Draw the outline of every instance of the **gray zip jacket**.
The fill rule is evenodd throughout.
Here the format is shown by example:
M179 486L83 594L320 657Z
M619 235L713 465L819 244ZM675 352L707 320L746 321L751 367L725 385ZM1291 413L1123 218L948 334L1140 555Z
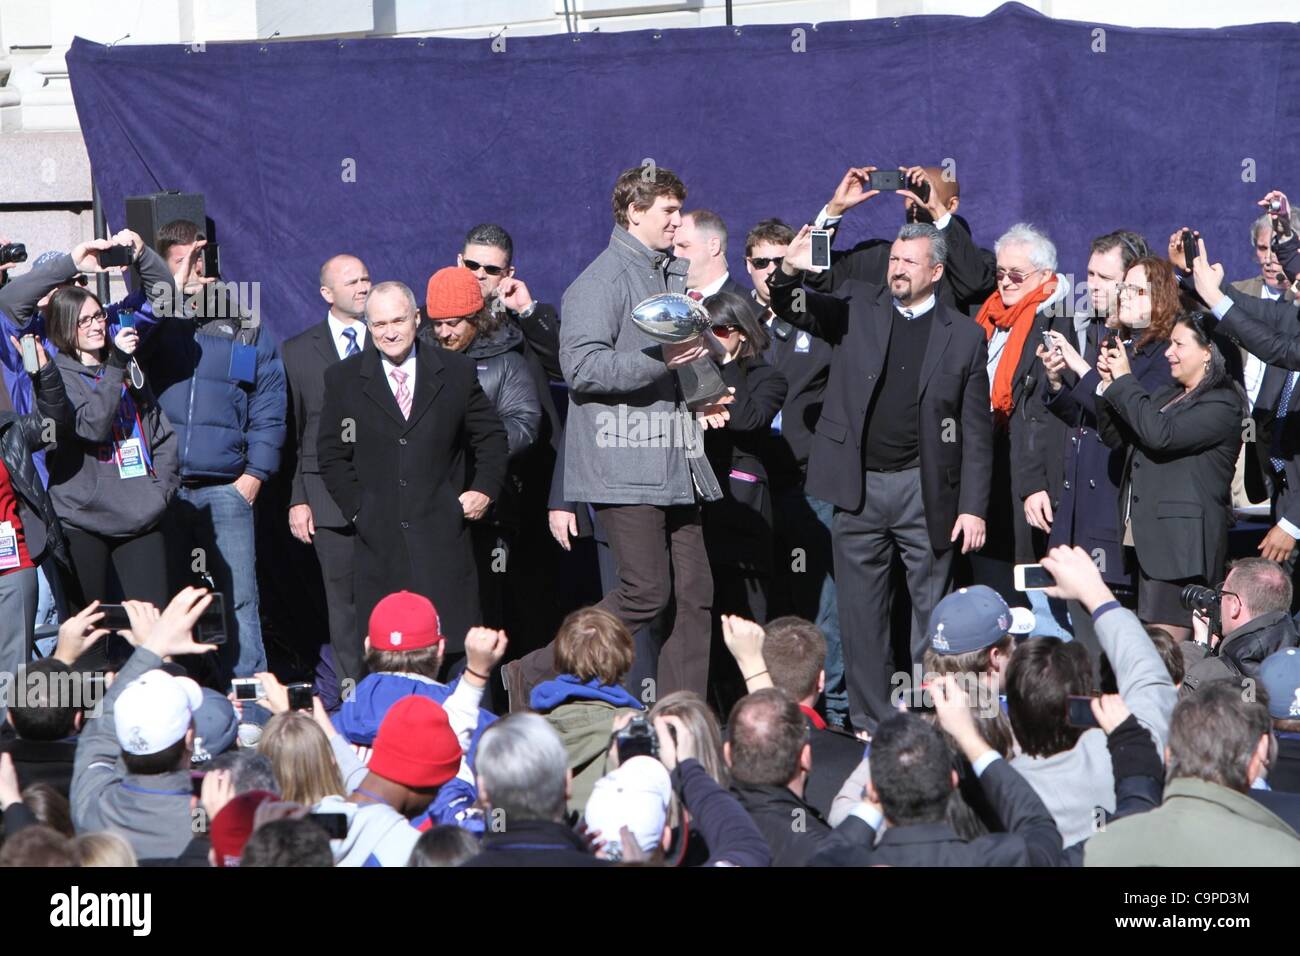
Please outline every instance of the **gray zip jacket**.
M607 247L566 290L562 303L560 364L570 391L565 450L564 498L569 501L608 504L688 505L721 499L721 489L703 453L701 437L682 399L676 373L665 367L660 346L631 321L632 309L647 297L664 292L684 292L689 261L651 250L623 228L616 226Z
M129 842L139 859L175 859L188 847L196 832L196 818L191 809L191 776L184 770L145 776L127 774L121 759L121 749L115 732L114 707L122 691L139 676L162 665L161 657L143 648L137 648L114 680L103 700L101 716L88 719L77 744L70 794L72 819L77 832L115 831Z

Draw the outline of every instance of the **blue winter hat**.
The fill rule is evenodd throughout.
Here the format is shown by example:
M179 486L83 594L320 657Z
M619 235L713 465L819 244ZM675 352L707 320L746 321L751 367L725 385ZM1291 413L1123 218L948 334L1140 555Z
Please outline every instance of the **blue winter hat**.
M1285 648L1272 654L1265 659L1260 667L1259 678L1268 696L1268 710L1271 718L1285 720L1300 720L1300 651L1296 648Z
M959 589L943 598L934 609L929 620L927 636L931 649L940 655L948 656L968 653L992 646L1008 634L1028 634L1034 629L1035 621L1033 613L1025 608L1010 608L1002 596L984 584Z
M195 742L193 760L195 764L206 762L229 749L234 744L238 732L239 722L232 703L218 692L209 688L203 688L203 703L193 714Z

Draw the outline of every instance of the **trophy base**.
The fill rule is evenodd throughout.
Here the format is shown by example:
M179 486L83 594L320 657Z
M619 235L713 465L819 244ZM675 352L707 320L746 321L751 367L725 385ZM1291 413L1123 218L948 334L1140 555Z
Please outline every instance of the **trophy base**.
M723 381L718 369L711 359L703 358L676 370L685 403L692 410L714 403L719 398L728 394L728 388Z

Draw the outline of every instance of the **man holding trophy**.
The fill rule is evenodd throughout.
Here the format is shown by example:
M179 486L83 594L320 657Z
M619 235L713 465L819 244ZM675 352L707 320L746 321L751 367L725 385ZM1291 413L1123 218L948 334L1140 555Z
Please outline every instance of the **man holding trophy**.
M627 683L655 674L654 685L629 687L648 703L678 689L706 693L710 644L713 585L702 533L699 502L720 499L721 489L703 453L700 428L726 424L728 397L710 355L715 347L703 308L684 295L689 261L672 257L671 249L687 190L676 174L648 163L624 172L616 181L612 199L614 226L609 245L568 288L563 297L560 362L570 393L565 452L564 499L592 503L607 535L618 570L618 583L598 605L616 615L633 631L657 618L675 598L675 617L658 657L657 672L639 660Z

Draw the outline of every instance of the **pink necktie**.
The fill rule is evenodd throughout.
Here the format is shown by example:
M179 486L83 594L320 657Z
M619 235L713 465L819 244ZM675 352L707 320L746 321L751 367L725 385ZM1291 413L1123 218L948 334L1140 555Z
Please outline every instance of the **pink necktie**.
M696 301L702 301L703 297L702 293L696 290L688 290L686 294L691 298Z
M393 369L390 374L397 384L395 397L404 417L409 420L412 403L412 395L406 384L409 374L399 369Z

